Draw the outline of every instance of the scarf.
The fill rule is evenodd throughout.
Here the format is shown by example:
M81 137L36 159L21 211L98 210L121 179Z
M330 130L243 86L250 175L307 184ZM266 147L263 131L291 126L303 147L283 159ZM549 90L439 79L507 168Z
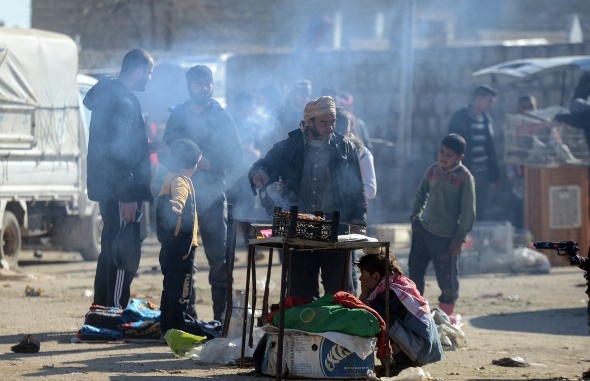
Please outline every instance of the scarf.
M430 312L428 303L426 299L419 294L413 281L406 277L396 273L389 277L389 289L394 291L399 299L409 312L417 318L427 326L430 324ZM367 304L375 299L377 295L385 291L386 277L383 277L375 289L370 294L365 303Z

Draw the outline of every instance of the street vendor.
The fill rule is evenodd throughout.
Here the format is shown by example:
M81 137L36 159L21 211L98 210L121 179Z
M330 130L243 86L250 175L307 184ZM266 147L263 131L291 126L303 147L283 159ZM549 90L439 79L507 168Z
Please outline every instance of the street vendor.
M298 129L291 131L286 139L275 144L264 157L255 162L249 172L249 178L254 194L268 184L282 179L282 205L297 205L301 213L311 213L321 210L327 214L336 210L340 211L340 221L352 224L350 233L365 234L367 204L362 181L358 155L354 144L342 135L334 132L336 119L336 106L332 97L324 96L307 103ZM352 292L353 284L351 273L352 263L348 263L345 251L333 251L311 252L298 252L291 260L291 281L290 296L311 300L319 298L319 288L318 275L320 271L324 293L335 293L340 290ZM341 285L346 262L348 277L343 287Z
M378 254L367 254L355 263L360 271L361 294L359 299L385 319L385 290L389 289L389 336L392 346L393 363L390 368L390 373L393 377L407 367L417 367L442 360L444 356L436 325L432 317L427 300L421 296L412 280L404 276L403 271L399 265L394 254L390 252L389 259L383 252ZM389 286L385 276L386 264L390 269Z

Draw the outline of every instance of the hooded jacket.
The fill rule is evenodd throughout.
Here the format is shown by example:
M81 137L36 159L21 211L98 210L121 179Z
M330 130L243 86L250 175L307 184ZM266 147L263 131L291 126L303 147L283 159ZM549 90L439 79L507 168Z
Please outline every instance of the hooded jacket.
M126 202L153 200L150 190L151 174L148 141L139 101L123 83L113 78L103 78L94 86L90 90L85 97L83 103L92 112L89 130L89 137L87 161L87 182L88 196L91 200L98 201L112 200Z

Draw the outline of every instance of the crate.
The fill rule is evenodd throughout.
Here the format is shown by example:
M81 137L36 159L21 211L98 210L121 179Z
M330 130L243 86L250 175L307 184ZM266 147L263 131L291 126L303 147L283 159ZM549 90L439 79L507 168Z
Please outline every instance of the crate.
M582 252L586 252L589 244L588 235L589 222L588 179L588 168L562 166L557 168L545 168L525 167L525 224L532 234L534 240L541 241L571 241L578 242ZM552 253L545 252L553 266L564 266L568 263Z
M384 242L390 242L392 248L400 248L409 247L411 244L411 238L412 230L411 223L388 223L386 224L375 224L369 226L370 233L369 234L378 240Z
M557 167L564 164L573 165L590 165L590 152L582 130L553 120L557 113L568 113L567 109L555 106L527 114L506 114L504 121L504 164L525 165L539 167Z
M340 218L340 212L335 210L332 214L332 220L317 220L298 218L298 206L291 206L289 217L281 216L282 211L281 207L275 207L273 216L272 235L274 237L280 236L287 237L293 237L310 240L333 242L338 242L338 233ZM314 215L324 217L323 212L315 212Z
M514 229L511 223L507 221L491 222L476 222L467 237L463 248L467 251L477 252L480 255L512 255L514 250Z

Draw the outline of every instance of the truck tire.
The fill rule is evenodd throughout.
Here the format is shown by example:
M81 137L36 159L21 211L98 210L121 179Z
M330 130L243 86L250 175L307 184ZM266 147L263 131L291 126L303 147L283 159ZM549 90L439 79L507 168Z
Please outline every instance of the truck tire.
M11 268L18 266L18 260L21 249L21 240L20 229L18 221L14 214L9 211L5 211L3 219L3 227L0 231L0 259L6 260Z
M83 226L86 226L85 233L87 236L85 241L89 244L80 250L80 253L85 261L95 261L97 260L101 250L101 238L103 223L99 210L98 205L96 205L93 211L92 215L84 218Z

